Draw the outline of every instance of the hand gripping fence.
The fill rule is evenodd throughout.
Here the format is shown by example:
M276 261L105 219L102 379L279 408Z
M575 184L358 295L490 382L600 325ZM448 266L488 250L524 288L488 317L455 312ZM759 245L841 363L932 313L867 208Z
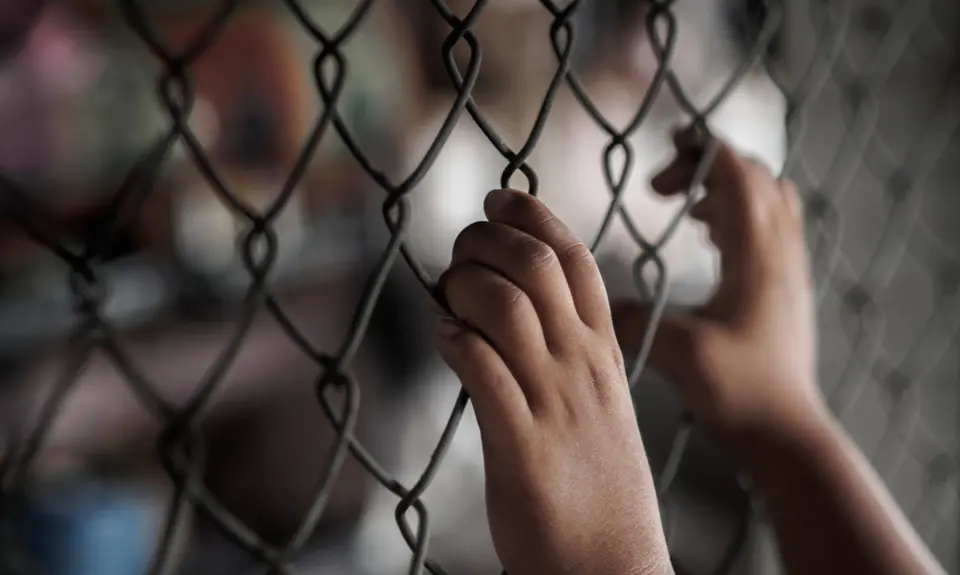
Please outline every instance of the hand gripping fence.
M337 110L350 66L342 49L369 16L376 0L359 0L346 22L336 31L323 30L296 0L281 2L316 44L312 73L323 106L294 165L272 203L260 211L231 190L187 122L197 98L188 70L212 44L243 2L224 0L181 53L173 53L144 10L134 0L115 0L128 27L163 65L156 94L169 117L168 127L127 173L96 230L79 249L67 248L32 205L21 185L0 172L0 205L27 234L67 265L76 323L69 337L70 360L43 406L36 423L9 442L0 469L4 498L24 483L27 470L79 374L96 350L106 353L150 416L164 424L155 448L175 488L151 573L166 572L180 518L194 508L236 545L275 573L293 573L291 562L315 529L346 459L352 457L399 499L394 518L412 553L410 574L446 572L428 557L429 511L420 499L442 462L469 400L462 391L426 468L414 485L404 485L388 474L354 435L360 404L360 386L351 368L388 275L400 257L431 294L435 283L404 243L411 211L407 196L430 169L458 122L474 122L507 163L500 180L504 188L519 171L530 194L538 194L538 176L526 161L536 147L558 91L564 84L608 138L602 161L611 201L591 246L595 250L617 217L643 251L634 269L654 268L653 310L639 353L629 360L631 386L643 372L657 326L667 304L669 271L660 253L691 205L717 148L706 122L756 61L761 59L786 18L805 11L816 24L819 40L804 74L794 83L776 78L789 98L788 130L791 142L785 173L798 181L805 195L820 305L839 293L840 322L851 348L829 399L839 415L849 412L872 384L894 389L901 404L910 402L911 386L924 379L948 352L958 357L956 334L960 326L960 266L929 232L920 216L925 182L948 151L956 148L959 117L955 86L948 85L905 159L895 159L878 133L880 96L900 57L930 18L930 1L914 0L894 10L874 56L862 68L851 61L845 44L857 24L856 2L813 2L788 8L786 1L769 1L767 18L750 55L704 108L695 107L669 66L676 47L677 21L672 12L673 0L651 0L645 26L660 65L632 120L621 130L610 123L587 94L569 62L577 33L571 19L587 0L559 4L549 0L539 2L552 17L549 39L558 63L526 142L516 151L506 144L471 96L479 75L482 47L472 29L490 1L478 0L462 19L443 0L427 0L450 28L442 47L445 70L457 96L431 146L414 170L401 181L391 180L363 150ZM184 405L172 405L128 357L103 309L106 293L97 265L105 246L125 218L143 204L175 145L181 143L215 194L247 223L247 231L238 249L249 279L235 333ZM314 497L294 535L282 547L268 543L214 498L201 481L206 452L198 428L260 310L267 310L291 340L321 368L315 384L316 398L338 437ZM381 214L391 237L366 282L343 345L333 354L318 350L296 327L266 284L279 250L274 224L290 200L319 144L334 131L359 165L386 192ZM621 203L635 157L629 138L644 124L659 93L670 91L707 145L686 203L659 238L646 238ZM936 310L909 351L898 360L886 356L883 345L888 312L881 299L908 253L921 260L938 287ZM873 170L888 198L888 211L878 246L862 265L853 266L843 252L846 199L859 169ZM808 108L830 84L840 85L846 100L839 151L826 169L809 165L803 144L813 117ZM686 448L693 420L685 415L657 484L660 498L668 498ZM918 410L910 408L889 419L884 438L906 437L923 424ZM924 462L955 482L958 443L945 440L941 450ZM740 555L753 510L745 510L741 528L713 573L726 574ZM923 534L931 541L956 531L956 521L946 518ZM470 52L465 70L457 67L453 50L462 43ZM888 469L913 456L907 442ZM622 171L613 168L617 155L626 159ZM410 510L416 515L416 529L409 523Z

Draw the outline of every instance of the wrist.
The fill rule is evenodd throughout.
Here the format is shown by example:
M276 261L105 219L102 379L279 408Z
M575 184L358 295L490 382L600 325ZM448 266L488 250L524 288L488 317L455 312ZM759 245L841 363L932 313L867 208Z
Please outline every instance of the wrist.
M601 572L612 575L677 575L673 567L669 557L669 553L664 552L663 554L652 557L648 556L639 558L631 563L618 566L611 566ZM595 574L598 572L591 570L590 573Z
M765 419L764 423L742 431L731 438L729 442L733 447L732 451L748 473L756 473L771 465L776 466L785 456L818 451L823 446L835 443L840 426L827 406L818 397L809 401L790 402L787 409L777 410L776 414Z
M623 554L618 556L613 550L597 553L596 557L603 558L600 565L595 564L588 569L577 569L576 573L589 573L593 575L675 575L666 541L662 531L658 529L656 534L651 537L643 537L625 550Z

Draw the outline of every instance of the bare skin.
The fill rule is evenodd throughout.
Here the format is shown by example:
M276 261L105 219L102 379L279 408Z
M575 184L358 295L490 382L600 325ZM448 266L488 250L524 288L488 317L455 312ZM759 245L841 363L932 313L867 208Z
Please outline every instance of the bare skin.
M510 575L542 574L661 575L672 573L649 468L630 399L621 347L634 350L647 324L648 311L635 301L609 305L596 263L586 247L536 199L522 192L492 191L484 204L488 221L471 225L458 236L451 265L438 284L456 320L442 312L436 335L438 348L471 396L482 436L487 484L488 519L497 553ZM705 182L708 192L691 214L706 224L721 254L721 283L714 298L694 316L664 318L650 358L651 366L673 380L697 417L727 442L753 477L771 514L790 573L943 574L869 468L825 408L814 379L815 349L812 292L796 189L723 145ZM690 134L677 133L677 159L652 182L663 195L687 189L700 151Z
M485 209L489 221L471 225L461 233L454 245L452 265L438 282L453 313L464 322L442 319L436 332L439 349L471 396L482 437L486 474L488 517L497 554L510 575L534 574L659 575L671 572L652 480L630 400L622 354L615 335L608 302L596 263L587 248L536 199L522 192L495 191L486 198Z
M674 382L696 416L714 430L751 476L771 518L784 564L790 574L829 574L911 575L944 573L885 488L879 477L826 407L815 378L816 353L813 295L800 206L794 184L776 178L765 168L722 147L705 184L709 192L691 215L706 223L721 254L721 285L714 299L694 316L668 317L659 325L650 364ZM677 193L689 185L698 155L693 137L682 133L677 135L678 159L652 182L661 194ZM621 342L628 349L637 349L648 312L641 306L630 302L614 304L614 313Z

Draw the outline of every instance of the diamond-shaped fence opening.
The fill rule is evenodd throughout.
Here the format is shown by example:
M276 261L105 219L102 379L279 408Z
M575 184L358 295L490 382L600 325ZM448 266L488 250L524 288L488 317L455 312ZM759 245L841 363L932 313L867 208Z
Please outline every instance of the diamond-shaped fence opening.
M56 557L68 546L91 572L206 572L254 565L261 572L291 573L318 549L377 532L356 524L385 496L409 573L459 571L443 559L473 545L445 504L431 507L431 492L456 491L482 472L466 395L420 402L455 387L430 352L417 348L423 334L401 275L429 295L456 233L479 215L483 191L502 185L538 194L594 248L613 295L650 296L660 309L702 299L712 271L684 205L656 203L645 189L651 170L669 156L668 129L690 123L721 136L798 182L804 199L820 314L820 379L830 403L945 567L958 574L960 259L955 186L960 179L959 9L950 0L697 2L693 0L470 2L431 0L153 2L93 0L54 3L0 1L0 282L0 342L3 358L2 560L4 573L60 572ZM698 528L673 507L709 505L684 490L726 463L696 456L697 434L678 410L661 448L650 448L677 568L695 573L772 572L755 540L763 516L736 498L716 554L690 552ZM253 486L293 473L304 495L292 503L261 497ZM628 358L637 395L652 387L643 368L656 316L638 357ZM218 546L192 534L199 524L235 563L202 563L198 549ZM261 459L223 455L223 441L269 453ZM241 416L274 403L279 416L252 426ZM113 552L96 551L98 532L113 528ZM461 476L432 484L450 458ZM421 445L422 461L402 445ZM277 528L274 515L296 518Z

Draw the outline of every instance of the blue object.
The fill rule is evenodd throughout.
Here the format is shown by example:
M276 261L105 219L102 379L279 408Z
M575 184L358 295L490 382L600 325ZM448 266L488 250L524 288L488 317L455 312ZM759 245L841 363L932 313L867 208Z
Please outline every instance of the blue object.
M138 494L126 486L101 482L81 481L48 486L23 495L13 515L15 532L30 562L47 575L134 575L146 573L159 535L158 517L155 504L142 494Z

